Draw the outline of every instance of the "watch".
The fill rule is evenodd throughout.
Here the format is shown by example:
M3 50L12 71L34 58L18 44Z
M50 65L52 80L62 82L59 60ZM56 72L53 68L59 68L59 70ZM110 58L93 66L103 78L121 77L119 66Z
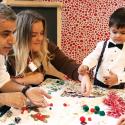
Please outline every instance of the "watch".
M22 89L22 93L26 96L26 94L27 90L31 88L31 86L26 86Z

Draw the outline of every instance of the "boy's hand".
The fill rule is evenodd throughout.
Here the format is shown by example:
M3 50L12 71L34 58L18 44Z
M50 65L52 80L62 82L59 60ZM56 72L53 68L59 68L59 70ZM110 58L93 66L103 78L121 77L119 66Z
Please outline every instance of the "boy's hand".
M104 82L108 85L112 85L110 86L117 84L118 82L118 78L116 74L115 74L111 71L110 71L108 76L104 76L103 79L104 77Z
M87 73L89 73L89 67L85 65L80 65L78 69L78 73L83 76L84 75Z

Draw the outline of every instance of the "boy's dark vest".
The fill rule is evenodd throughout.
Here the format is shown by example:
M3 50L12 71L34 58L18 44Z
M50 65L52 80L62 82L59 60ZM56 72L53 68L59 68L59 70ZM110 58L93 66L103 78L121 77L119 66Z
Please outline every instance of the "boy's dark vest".
M111 87L108 86L110 85L107 85L100 81L96 78L97 76L98 70L101 64L103 55L107 44L107 41L105 41L100 55L96 69L94 80L94 85L96 85L106 88L117 89L121 89L125 88L125 83L120 83L119 85L115 85Z

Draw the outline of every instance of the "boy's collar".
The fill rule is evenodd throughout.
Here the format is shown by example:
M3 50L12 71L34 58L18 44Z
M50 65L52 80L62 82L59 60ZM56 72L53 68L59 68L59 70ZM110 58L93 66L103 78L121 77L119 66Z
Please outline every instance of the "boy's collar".
M116 44L110 37L109 42L110 42L114 44Z

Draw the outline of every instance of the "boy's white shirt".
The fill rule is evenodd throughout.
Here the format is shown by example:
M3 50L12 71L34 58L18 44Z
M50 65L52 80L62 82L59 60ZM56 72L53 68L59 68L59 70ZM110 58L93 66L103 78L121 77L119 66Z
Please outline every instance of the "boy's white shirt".
M10 80L10 76L8 72L7 71L5 63L5 56L1 55L0 56L0 88L7 82Z
M103 56L102 60L101 65L99 68L97 75L97 79L104 83L104 78L103 78L104 76L109 74L110 70L111 71L116 74L117 74L118 78L118 83L116 84L122 83L120 82L125 82L125 44L124 42L123 47L121 51L120 49L116 47L108 48L109 41L110 42L111 42L115 44L117 44L111 40L113 39L109 39L107 42L107 43ZM102 42L98 42L96 48L85 58L84 59L82 63L82 65L87 65L90 69L96 66L97 66L98 60L101 53L103 47L104 41L100 41Z

